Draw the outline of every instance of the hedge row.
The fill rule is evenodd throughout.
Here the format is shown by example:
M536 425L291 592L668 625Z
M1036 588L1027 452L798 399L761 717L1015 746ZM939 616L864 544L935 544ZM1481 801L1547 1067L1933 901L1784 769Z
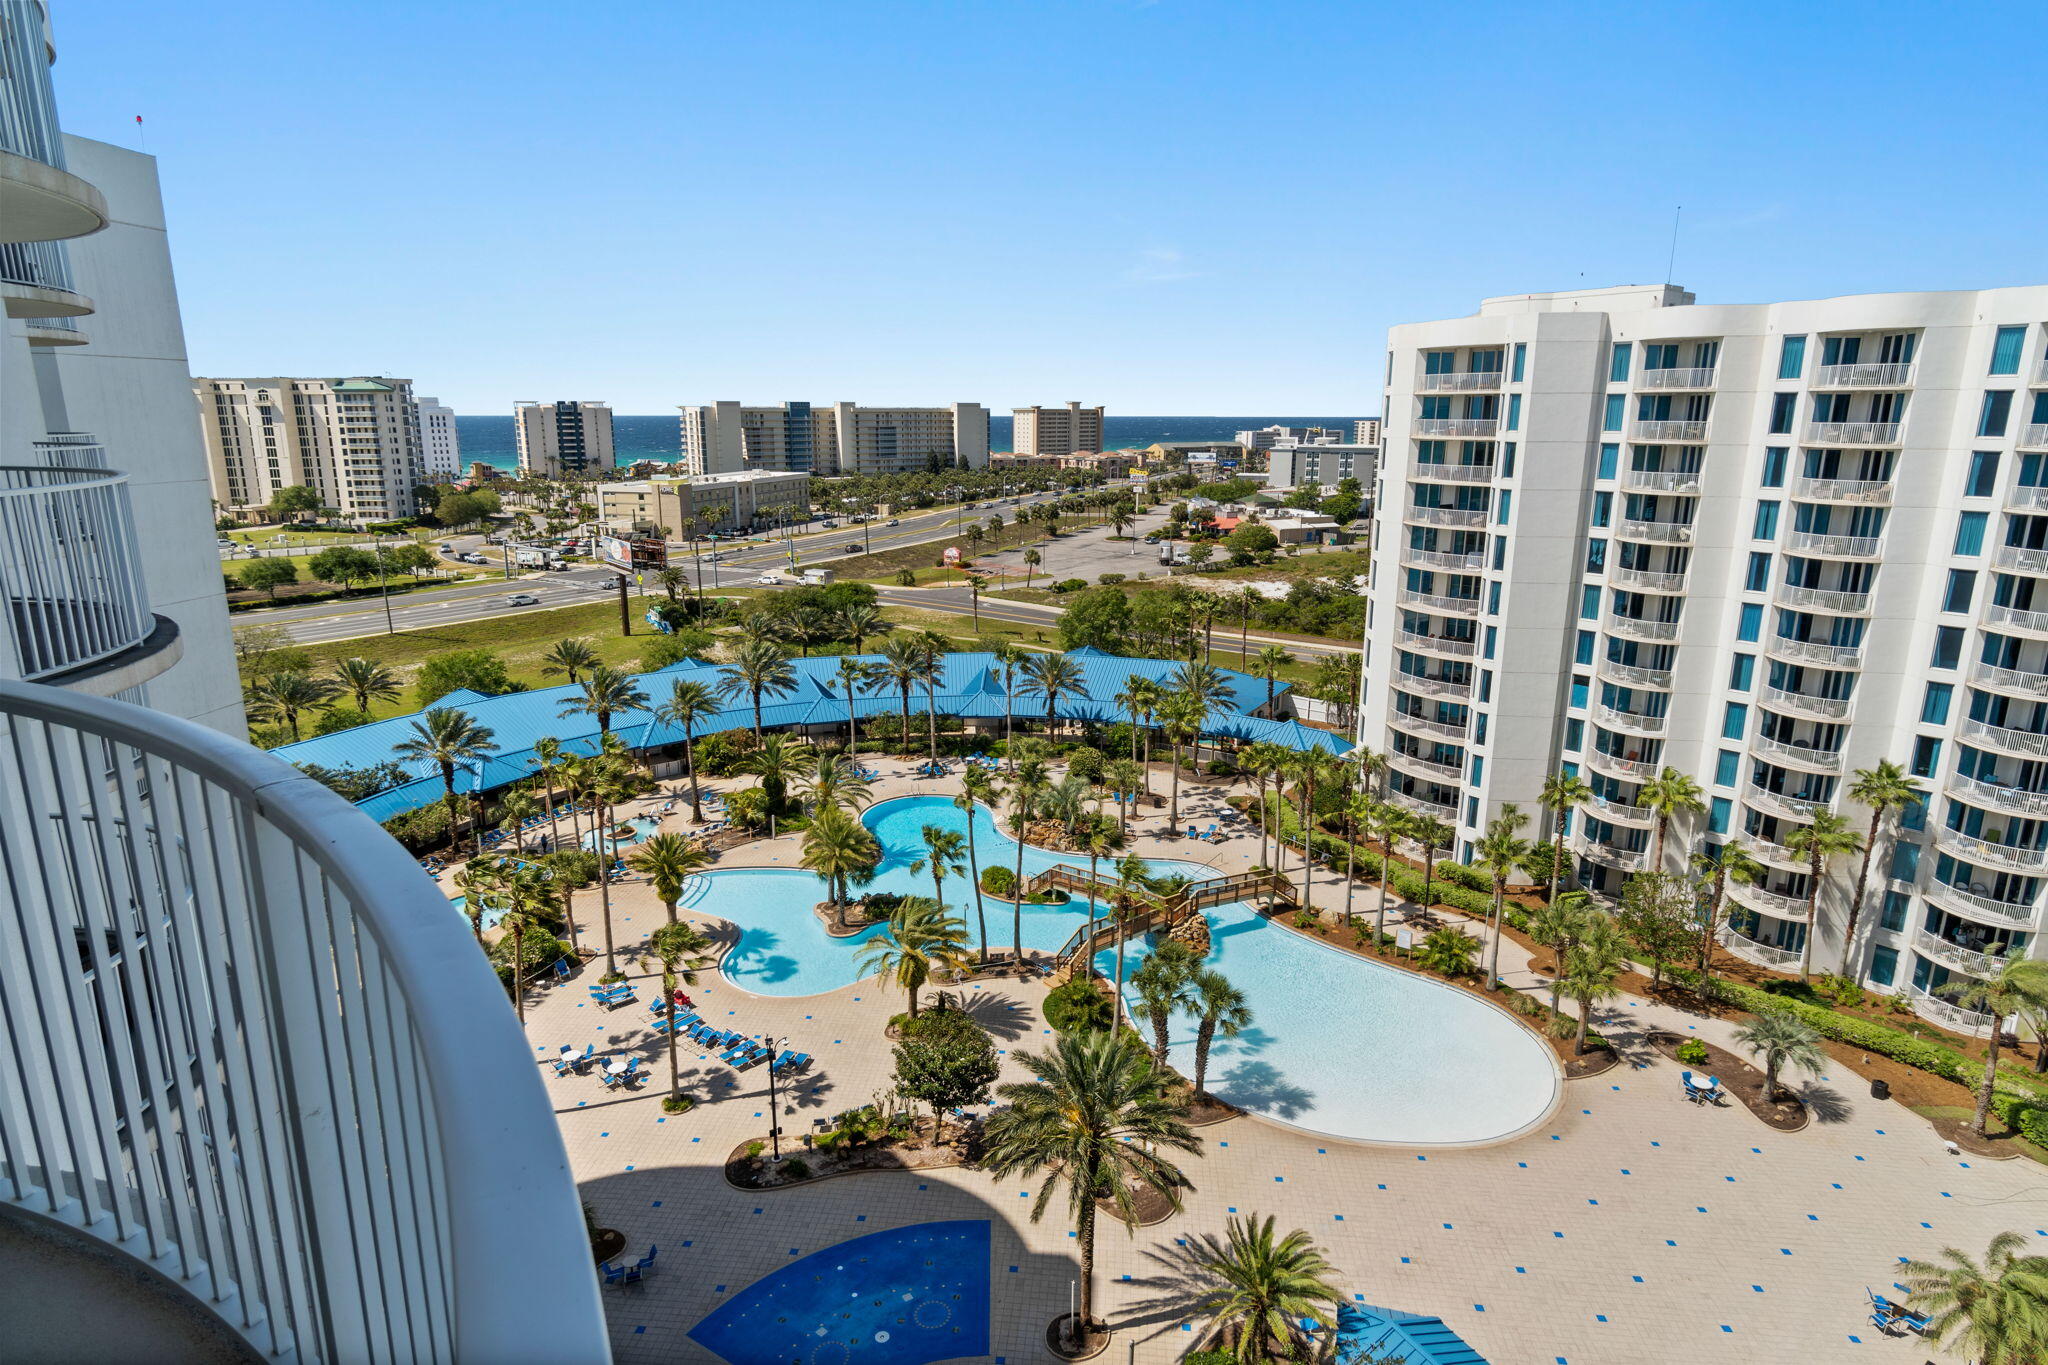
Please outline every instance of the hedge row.
M1493 912L1490 885L1482 876L1456 862L1440 861L1428 889L1430 902L1476 917L1488 917ZM1356 871L1374 882L1381 876L1382 857L1367 845L1353 845L1343 839L1316 830L1312 836L1312 848L1328 867L1343 870L1355 847ZM1395 859L1389 884L1391 890L1419 904L1424 896L1424 874ZM1281 839L1299 852L1302 829L1295 809L1283 804L1280 808ZM1506 923L1526 932L1530 923L1527 912L1510 902L1503 907ZM1268 797L1269 818L1274 805ZM1477 881L1477 890L1469 884Z

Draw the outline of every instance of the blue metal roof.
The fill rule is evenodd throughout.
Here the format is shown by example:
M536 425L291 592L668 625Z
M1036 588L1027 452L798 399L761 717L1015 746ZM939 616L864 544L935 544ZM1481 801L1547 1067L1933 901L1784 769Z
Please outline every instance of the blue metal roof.
M1407 1365L1488 1365L1487 1361L1439 1319L1368 1305L1339 1308L1335 1362L1340 1365L1372 1360L1402 1360Z
M459 689L434 704L459 710L490 731L497 753L457 775L457 790L491 789L522 779L535 771L534 743L551 735L570 753L595 753L599 734L594 716L564 709L581 688L559 686L494 696ZM428 804L442 795L440 776L432 762L399 759L395 748L414 734L415 712L280 746L272 752L294 764L361 768L394 761L415 779L357 803L381 821ZM1265 681L1241 672L1219 668L1227 692L1203 725L1204 736L1276 743L1296 750L1318 747L1340 756L1353 746L1340 735L1246 713L1266 702ZM1044 716L1044 699L1022 691L1009 704L993 654L967 651L944 656L935 695L944 715L989 719L1004 716L1007 703L1021 719ZM1081 669L1082 695L1061 698L1055 711L1063 719L1112 723L1127 718L1114 700L1136 676L1164 683L1182 666L1176 661L1124 658L1085 647L1067 654ZM789 695L762 698L762 726L845 724L847 700L836 676L841 656L792 659L798 685ZM691 658L635 677L654 707L661 704L675 680L697 681L716 691L721 681L719 664ZM680 743L681 727L654 720L650 709L615 713L610 728L635 750ZM694 738L754 726L752 699L740 695L715 716L696 724ZM901 713L901 693L886 683L867 689L854 700L859 719ZM913 715L925 709L924 688L910 695Z

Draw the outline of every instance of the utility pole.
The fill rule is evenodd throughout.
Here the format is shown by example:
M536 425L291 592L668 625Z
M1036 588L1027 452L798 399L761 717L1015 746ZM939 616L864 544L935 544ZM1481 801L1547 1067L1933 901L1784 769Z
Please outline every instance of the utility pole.
M392 616L388 586L387 565L381 545L373 538L373 555L377 561L384 612L387 622L387 634L395 634L395 627Z
M617 575L620 617L623 636L631 636L631 621L628 600L627 575L622 572Z

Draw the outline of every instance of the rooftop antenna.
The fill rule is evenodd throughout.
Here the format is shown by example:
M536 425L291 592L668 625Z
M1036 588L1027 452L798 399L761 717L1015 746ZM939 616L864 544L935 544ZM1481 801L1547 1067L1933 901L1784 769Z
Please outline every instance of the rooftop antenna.
M1666 286L1671 284L1675 268L1675 257L1678 240L1680 219L1682 212L1682 205L1674 207L1674 217L1670 251L1667 261Z

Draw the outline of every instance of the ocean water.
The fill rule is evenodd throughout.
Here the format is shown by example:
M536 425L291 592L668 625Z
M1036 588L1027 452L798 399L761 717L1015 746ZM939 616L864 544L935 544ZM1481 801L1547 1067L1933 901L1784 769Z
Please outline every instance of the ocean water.
M1348 433L1354 418L1262 416L1122 416L1111 413L1105 417L1105 445L1110 448L1143 447L1158 442L1230 441L1237 431L1274 425L1335 427ZM678 456L679 428L676 414L649 416L614 416L614 439L618 459L622 464L640 460L672 461ZM511 416L456 416L464 462L481 461L508 470L516 466L516 440ZM1010 451L1013 437L1013 418L990 416L990 448L998 453Z

